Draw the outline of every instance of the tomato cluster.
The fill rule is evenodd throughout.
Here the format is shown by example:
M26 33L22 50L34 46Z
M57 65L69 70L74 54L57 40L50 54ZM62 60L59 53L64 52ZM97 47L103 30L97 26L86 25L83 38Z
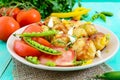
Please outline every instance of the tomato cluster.
M33 9L30 9L26 10L22 9L15 7L17 8L8 8L2 7L0 10L0 40L7 41L8 37L16 30L24 26L32 23L38 22L42 19L41 18L40 12L35 9L31 8Z

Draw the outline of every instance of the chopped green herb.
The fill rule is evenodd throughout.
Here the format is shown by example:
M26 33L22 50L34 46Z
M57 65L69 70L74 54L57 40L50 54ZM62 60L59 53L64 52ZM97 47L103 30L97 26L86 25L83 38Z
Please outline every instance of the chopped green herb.
M56 64L54 62L50 61L46 62L46 65L52 67L56 66Z
M79 61L75 61L73 62L75 66L80 66L86 61L81 60Z
M105 34L107 40L111 39L110 38L110 34Z

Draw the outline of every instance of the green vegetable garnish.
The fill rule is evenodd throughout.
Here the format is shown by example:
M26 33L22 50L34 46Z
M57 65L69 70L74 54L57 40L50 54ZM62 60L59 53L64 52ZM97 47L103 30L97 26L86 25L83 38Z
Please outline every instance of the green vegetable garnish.
M34 64L39 64L40 63L38 59L38 57L28 56L26 56L25 59L29 62L33 63Z
M112 72L108 72L98 75L96 75L96 78L99 78L107 80L120 80L120 71L110 71Z
M104 16L109 16L109 17L113 16L113 13L109 12L103 12L105 11L102 12L100 13L106 15Z
M105 34L107 40L111 39L110 38L110 34L108 33L109 34Z
M14 34L14 36L19 35L17 36L24 37L37 37L48 36L53 35L58 33L58 31L56 30L47 30L49 31L40 32L36 32L28 33L18 34Z
M50 61L48 61L48 63L47 61L45 65L52 67L55 67L56 65L54 62Z
M92 21L96 20L99 16L99 14L97 13L93 15L91 19L91 21Z
M85 61L84 60L76 61L76 60L73 62L75 66L81 66Z
M103 14L99 14L100 18L105 22L106 22L106 16Z
M97 19L98 18L99 18L105 22L106 22L106 16L110 16L109 17L113 16L113 13L109 12L97 12L91 17L91 21L93 21Z
M46 46L42 45L37 42L33 40L29 37L23 37L24 41L30 45L31 46L42 52L47 53L45 54L57 55L61 55L63 53L59 52L61 51L55 50Z

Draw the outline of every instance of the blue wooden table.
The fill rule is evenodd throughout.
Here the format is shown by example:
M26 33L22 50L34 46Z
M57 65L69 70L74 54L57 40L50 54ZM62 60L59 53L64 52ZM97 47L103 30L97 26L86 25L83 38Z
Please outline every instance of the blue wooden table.
M98 19L93 22L96 24L101 25L107 28L115 33L119 39L120 41L120 29L119 31L120 27L120 1L119 3L115 2L117 3L109 2L110 3L106 2L96 2L98 3L92 2L83 2L82 5L83 6L87 8L90 8L91 10L92 11L88 14L91 15L88 17L92 17L90 16L92 15L96 12L95 11L101 12L99 11L109 11L113 13L115 15L112 17L107 17L107 21L105 22L101 21L103 20ZM10 55L8 51L7 52L6 43L2 41L0 41L0 80L13 80L13 72L12 74L13 69L14 69L12 60ZM119 70L120 72L120 49L119 49L115 56L111 58L111 59L106 62L111 68L112 66L112 69L117 71Z

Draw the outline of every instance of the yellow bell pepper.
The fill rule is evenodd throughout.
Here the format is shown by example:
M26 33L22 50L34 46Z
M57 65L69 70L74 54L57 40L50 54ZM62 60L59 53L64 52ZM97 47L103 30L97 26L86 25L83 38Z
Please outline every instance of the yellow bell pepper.
M82 7L77 7L79 8L75 8L72 12L62 13L51 13L51 16L55 16L61 18L67 18L74 17L72 18L76 20L80 20L80 19L83 14L87 14L90 10L91 9L87 9Z

